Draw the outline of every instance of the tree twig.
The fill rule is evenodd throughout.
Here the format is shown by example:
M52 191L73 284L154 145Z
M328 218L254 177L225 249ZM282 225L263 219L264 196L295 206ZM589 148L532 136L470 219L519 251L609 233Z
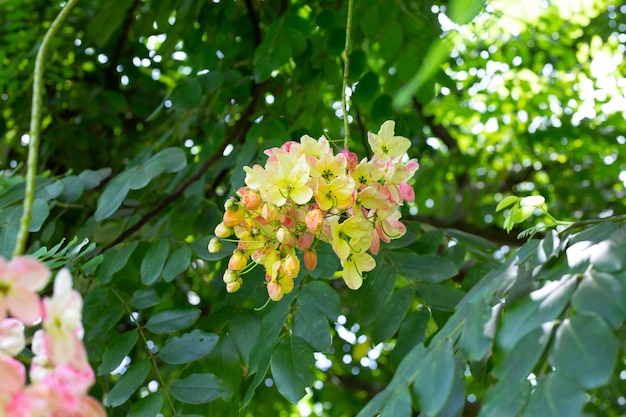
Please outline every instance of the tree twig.
M349 124L347 108L347 99L346 92L348 81L350 56L351 34L353 7L353 0L348 0L348 6L346 28L345 57L342 89L342 109L344 128L344 148L348 151L350 142Z
M30 126L29 148L27 162L27 166L25 196L23 204L23 213L20 221L20 225L13 254L14 257L22 254L25 250L29 232L29 228L32 217L32 210L34 199L38 161L39 147L41 130L42 96L44 64L44 59L52 38L60 27L77 1L78 0L69 0L57 16L48 29L43 38L36 57L33 79L33 90Z

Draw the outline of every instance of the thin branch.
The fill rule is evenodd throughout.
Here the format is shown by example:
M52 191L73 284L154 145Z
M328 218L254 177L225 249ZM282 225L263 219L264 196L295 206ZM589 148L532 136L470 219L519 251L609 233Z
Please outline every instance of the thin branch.
M42 41L36 57L33 79L33 90L30 126L29 153L28 151L25 196L23 206L23 213L20 222L20 226L16 240L16 245L13 254L14 257L22 254L25 250L29 232L29 228L32 217L32 208L34 200L41 128L42 98L42 92L44 65L44 59L52 38L60 27L77 1L78 0L69 0L65 6L59 13L48 29Z
M351 32L353 9L353 0L348 0L348 6L346 28L345 57L342 90L342 110L344 126L344 148L348 151L350 142L349 124L347 108L347 98L346 93L349 74L350 51L351 39Z
M413 104L415 108L420 116L431 130L433 134L441 139L448 148L449 150L453 150L458 149L458 145L457 141L450 133L446 127L436 122L434 116L425 114L423 106L417 99L413 98Z
M251 124L250 119L256 108L263 90L267 83L265 82L254 87L252 100L244 112L241 117L233 127L230 135L226 139L220 148L216 151L214 155L202 164L198 170L190 176L173 191L160 201L152 210L147 213L136 223L124 231L113 241L103 248L103 252L120 243L135 233L170 204L183 194L185 190L202 177L210 167L214 165L222 156L227 145L239 143L245 137L245 133Z

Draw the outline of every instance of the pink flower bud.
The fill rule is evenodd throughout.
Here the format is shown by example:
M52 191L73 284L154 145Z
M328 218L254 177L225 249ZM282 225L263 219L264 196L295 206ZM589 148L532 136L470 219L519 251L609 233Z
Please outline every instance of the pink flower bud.
M346 158L348 171L352 171L358 164L358 157L356 154L345 149L344 148L341 152Z
M262 201L260 195L254 191L248 190L242 196L241 200L244 207L248 210L254 210L260 207Z
M308 212L305 217L305 222L309 230L313 232L317 232L321 227L323 220L323 215L321 209L315 209Z
M302 233L298 238L297 244L299 249L303 251L304 251L310 247L314 241L314 235L311 235L313 234L306 232L308 233Z
M284 292L282 287L278 282L274 281L275 282L270 282L267 284L267 288L268 294L271 300L276 301L278 301L283 298Z
M413 202L415 199L415 195L413 187L411 187L408 183L404 182L399 184L400 194L402 198L404 201Z
M229 284L235 282L239 279L237 272L233 270L229 269L227 269L224 273L223 278L223 282L227 284Z
M227 226L222 222L220 222L215 228L214 233L216 237L221 238L226 238L230 237L233 233L233 228L229 226Z
M216 253L222 250L222 244L218 237L213 237L210 241L208 245L208 249L209 253Z
M316 268L318 260L318 256L316 251L313 249L309 249L304 252L304 263L307 270L312 271Z

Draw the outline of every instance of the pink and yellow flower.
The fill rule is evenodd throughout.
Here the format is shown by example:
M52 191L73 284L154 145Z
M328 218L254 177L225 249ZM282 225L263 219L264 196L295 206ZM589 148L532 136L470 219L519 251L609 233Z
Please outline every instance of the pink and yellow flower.
M4 258L0 257L0 319L4 319L7 315L7 312L27 325L33 325L41 316L40 298L37 292L43 289L49 281L51 275L49 269L42 263L32 258L25 256L19 256L7 262Z

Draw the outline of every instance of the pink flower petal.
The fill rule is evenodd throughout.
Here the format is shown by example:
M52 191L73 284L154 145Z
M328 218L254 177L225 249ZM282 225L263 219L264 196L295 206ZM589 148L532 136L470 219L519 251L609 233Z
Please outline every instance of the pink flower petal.
M36 259L24 256L13 258L9 263L5 273L13 279L16 284L31 291L38 291L42 289L48 284L51 274L47 266Z
M22 321L24 324L29 326L34 324L41 318L41 306L39 296L32 292L22 288L16 287L11 291L11 296L6 299L6 304L9 311L14 317Z

